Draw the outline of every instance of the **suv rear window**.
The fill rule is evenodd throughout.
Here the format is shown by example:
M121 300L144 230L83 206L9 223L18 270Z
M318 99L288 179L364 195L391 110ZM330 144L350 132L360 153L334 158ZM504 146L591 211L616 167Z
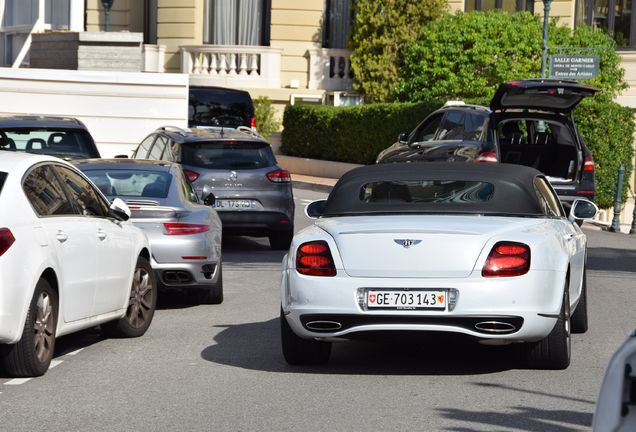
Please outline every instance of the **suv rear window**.
M31 153L45 154L69 159L90 158L99 158L99 154L91 137L88 132L80 129L51 129L17 128L15 129L6 129L0 130L0 140L1 148L6 150L23 151Z
M2 190L2 188L4 184L5 180L7 176L7 173L3 172L0 172L0 193Z
M238 126L244 126L251 127L251 121L254 114L253 104L249 93L242 91L221 88L191 87L189 92L188 123L189 127L200 126L223 126L235 128Z
M181 164L210 169L257 169L275 166L275 160L270 146L266 143L247 141L227 141L223 142L200 142L183 144L181 158Z

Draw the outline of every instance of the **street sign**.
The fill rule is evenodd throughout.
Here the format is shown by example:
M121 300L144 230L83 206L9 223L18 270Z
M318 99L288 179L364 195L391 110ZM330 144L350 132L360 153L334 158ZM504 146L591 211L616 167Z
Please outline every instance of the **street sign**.
M589 79L597 76L600 68L598 56L563 55L557 55L550 55L549 78L562 79Z

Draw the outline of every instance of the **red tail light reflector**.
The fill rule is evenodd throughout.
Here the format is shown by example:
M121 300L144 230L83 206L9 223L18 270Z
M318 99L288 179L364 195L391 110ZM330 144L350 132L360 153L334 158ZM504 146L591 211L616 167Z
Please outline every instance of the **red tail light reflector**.
M197 180L200 175L200 174L190 170L184 170L184 172L186 176L190 182L195 182L193 181Z
M15 238L12 233L8 228L0 228L0 256L2 256L10 247L15 241Z
M498 242L493 247L483 267L482 272L482 277L504 277L519 276L528 272L530 267L530 248L526 244L513 242Z
M595 166L593 158L594 157L588 156L584 158L583 171L589 171L594 172L595 170Z
M207 258L207 256L182 256L181 258L184 260L206 260Z
M296 256L296 270L303 275L316 276L326 276L330 277L336 275L336 271L332 256L328 244L324 241L313 241L302 244L298 249Z
M167 235L185 235L196 234L208 231L209 229L209 225L196 224L178 223L163 223L164 227L166 230Z
M475 158L475 162L480 163L497 163L497 154L494 152L484 152L480 154Z
M269 180L275 183L287 183L291 182L291 180L290 173L286 170L277 170L269 172L266 175Z
M252 116L250 120L250 126L252 129L256 129L257 125L255 116Z

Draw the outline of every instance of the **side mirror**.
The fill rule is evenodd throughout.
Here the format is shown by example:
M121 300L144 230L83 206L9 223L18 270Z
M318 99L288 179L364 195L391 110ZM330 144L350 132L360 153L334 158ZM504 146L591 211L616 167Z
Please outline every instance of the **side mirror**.
M597 215L598 211L598 207L592 202L588 200L580 199L576 199L572 205L568 219L572 221L581 220L586 220L591 219Z
M309 204L305 207L305 213L308 218L315 219L321 216L323 212L327 200L320 200L314 201Z
M126 221L130 218L131 212L127 204L123 200L119 198L115 198L111 204L108 211L108 216L120 221Z
M401 144L408 144L408 134L403 132L398 135L398 142Z
M214 194L212 193L210 193L206 195L203 200L203 204L207 206L214 206L216 199Z

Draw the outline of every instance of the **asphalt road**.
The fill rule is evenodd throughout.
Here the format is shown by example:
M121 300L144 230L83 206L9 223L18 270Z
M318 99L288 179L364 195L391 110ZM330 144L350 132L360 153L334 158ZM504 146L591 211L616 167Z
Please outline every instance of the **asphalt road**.
M280 348L278 321L279 303L279 267L283 253L270 251L266 239L226 238L224 242L224 274L225 302L221 305L199 305L188 303L180 292L163 293L152 327L144 337L131 340L102 338L97 328L59 339L53 368L42 378L15 381L0 375L0 431L94 431L111 430L134 431L375 431L577 431L590 429L595 401L608 359L636 323L636 237L588 229L589 251L588 283L591 319L589 333L573 336L573 363L566 371L537 371L522 368L515 349L451 343L437 339L425 340L423 347L402 342L372 344L359 342L335 345L330 364L318 367L290 367L284 362ZM305 203L325 194L297 189L297 228L308 223L301 211Z

